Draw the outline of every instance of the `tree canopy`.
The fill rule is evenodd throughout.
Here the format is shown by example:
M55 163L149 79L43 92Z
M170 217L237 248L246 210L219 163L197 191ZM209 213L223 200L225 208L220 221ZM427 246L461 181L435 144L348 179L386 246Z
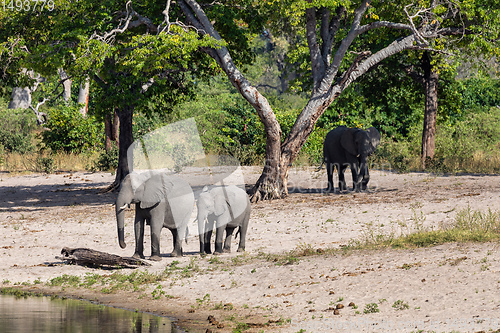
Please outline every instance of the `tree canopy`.
M113 108L121 109L120 114L126 115L152 98L148 93L175 92L166 98L166 103L177 101L175 88L181 97L189 94L190 80L223 71L242 96L252 105L264 126L266 137L266 159L263 173L254 189L254 200L286 196L288 170L320 117L349 86L384 60L403 52L409 57L418 57L413 51L435 52L442 55L442 65L453 64L450 59L468 54L500 55L498 41L500 4L496 0L476 1L429 0L400 2L369 0L290 0L270 1L231 0L220 2L187 0L134 2L129 0L125 5L117 1L59 1L54 2L53 10L3 12L0 27L0 63L4 77L16 77L22 68L32 69L38 73L52 73L62 67L73 77L82 79L88 75L100 89L100 109L107 113ZM308 94L309 99L286 138L282 138L282 131L272 107L259 89L248 80L241 66L253 60L249 41L258 33L285 37L288 43L284 56L296 75L297 81L290 87ZM132 119L128 116L121 119L128 123Z

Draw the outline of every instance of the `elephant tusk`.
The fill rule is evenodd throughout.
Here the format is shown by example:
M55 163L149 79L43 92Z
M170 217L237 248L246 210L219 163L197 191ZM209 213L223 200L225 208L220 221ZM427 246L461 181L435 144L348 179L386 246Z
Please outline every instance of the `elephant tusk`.
M125 204L125 205L119 208L120 209L122 210L127 208L127 204Z

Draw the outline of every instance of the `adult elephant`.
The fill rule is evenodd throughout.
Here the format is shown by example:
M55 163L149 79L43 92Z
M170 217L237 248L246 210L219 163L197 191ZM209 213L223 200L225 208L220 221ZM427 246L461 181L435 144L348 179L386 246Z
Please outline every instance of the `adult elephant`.
M215 222L216 231L215 254L219 254L223 252L229 253L230 251L232 234L235 228L239 227L240 239L237 252L245 251L245 242L251 210L250 200L246 192L242 189L232 184L227 186L215 186L209 189L205 187L200 194L197 203L197 215L200 244L200 253L204 253L211 254L211 249L210 244L212 232ZM224 241L224 248L222 244L224 230L226 233L226 237Z
M121 248L125 248L124 233L124 211L131 203L135 203L135 215L134 226L136 247L133 258L144 258L144 227L145 223L149 224L151 229L151 260L160 261L160 234L163 227L167 228L172 232L174 248L170 256L182 256L182 242L187 234L187 227L194 205L194 195L192 189L188 183L179 177L156 171L150 171L142 173L132 173L126 176L120 186L120 190L116 200L116 215L118 231L118 239Z
M381 135L376 128L370 127L367 131L357 128L349 128L345 126L339 126L328 133L325 139L323 149L324 160L327 169L328 185L327 191L334 191L333 176L333 170L336 166L338 173L340 191L345 191L346 189L344 174L345 169L349 166L352 172L353 186L353 190L358 191L365 190L369 181L369 173L367 163L367 157L373 153L380 142Z

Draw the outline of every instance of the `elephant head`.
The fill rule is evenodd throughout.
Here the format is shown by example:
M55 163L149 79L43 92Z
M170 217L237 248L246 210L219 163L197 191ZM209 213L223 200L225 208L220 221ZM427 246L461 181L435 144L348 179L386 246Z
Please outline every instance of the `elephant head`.
M371 155L375 150L380 142L381 136L377 129L371 126L369 129L365 131L361 129L355 128L349 128L344 131L341 137L340 142L343 148L349 153L357 157L364 162L367 156Z
M200 235L204 234L206 231L204 227L204 223L208 216L213 214L218 217L224 214L228 214L232 213L230 202L234 202L235 193L231 191L227 191L222 187L215 188L209 191L207 187L204 187L198 198L197 205L198 211L197 215L197 219L199 224L199 229Z
M141 174L135 173L128 174L123 180L120 186L120 190L116 200L115 206L117 223L119 244L121 248L125 248L126 244L124 240L124 215L125 209L132 203L140 204L140 208L144 209L152 207L161 201L166 199L167 195L171 190L173 186L172 182L169 181L163 173L149 171Z

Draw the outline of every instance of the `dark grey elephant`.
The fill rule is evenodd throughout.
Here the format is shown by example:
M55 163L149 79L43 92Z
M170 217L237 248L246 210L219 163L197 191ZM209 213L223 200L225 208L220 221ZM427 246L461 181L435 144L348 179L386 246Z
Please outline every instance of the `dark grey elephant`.
M249 198L246 192L242 189L233 185L227 186L215 186L209 189L205 187L199 196L197 203L198 216L197 214L200 242L200 253L211 253L210 241L215 222L216 231L215 254L226 253L230 253L231 240L232 234L235 228L239 227L240 240L237 252L245 251L245 241L250 215L251 207ZM226 232L226 236L223 247L222 243L224 230Z
M324 161L326 165L328 180L328 186L327 191L334 191L333 176L334 167L338 169L339 187L340 191L346 191L346 186L344 174L345 169L349 166L351 169L353 181L353 190L358 191L365 190L369 181L369 173L367 163L367 157L373 153L380 142L381 135L376 128L370 127L367 131L357 128L349 128L345 126L339 126L328 133L325 139L323 149Z
M126 176L121 184L119 193L116 200L116 213L119 243L122 249L126 247L124 239L124 210L133 202L136 207L134 225L136 247L133 258L144 258L144 227L145 223L149 224L151 229L151 260L160 261L160 237L162 227L168 228L172 232L174 249L170 255L175 256L182 256L182 242L187 234L187 225L191 216L194 205L194 194L189 184L179 177L156 171L150 171L142 173L132 173Z

